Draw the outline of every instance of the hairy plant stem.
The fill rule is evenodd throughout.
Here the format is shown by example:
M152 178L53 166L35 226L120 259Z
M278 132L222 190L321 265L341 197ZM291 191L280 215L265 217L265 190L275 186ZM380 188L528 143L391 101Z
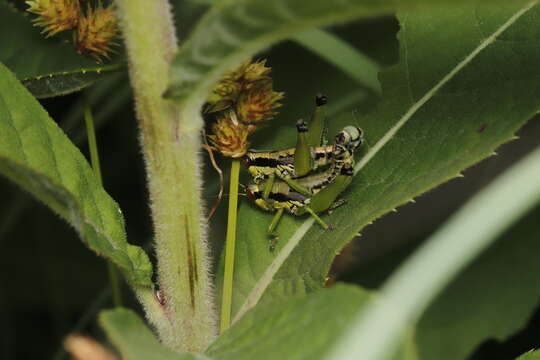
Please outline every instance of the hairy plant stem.
M157 310L147 295L139 297L145 308L148 319L155 327L162 342L167 346L177 351L202 352L216 335L216 317L213 302L213 290L208 272L209 264L206 240L206 219L203 213L201 198L201 177L199 153L201 146L200 132L202 127L202 120L198 109L181 108L163 99L162 95L167 86L169 67L173 54L178 49L168 0L116 0L119 16L128 53L130 77L134 92L141 136L141 143L146 166L151 208L154 225L159 287L162 300L160 305L161 311Z
M84 117L88 142L92 167L95 174L100 184L102 185L102 180L98 150L93 118L88 94L86 91L83 95L84 101ZM112 262L107 262L112 296L114 306L118 307L122 305L121 287L117 270Z
M234 266L236 235L237 213L239 177L240 161L237 159L233 159L231 166L230 180L227 227L225 253L224 275L220 324L220 333L221 333L230 327L231 313Z

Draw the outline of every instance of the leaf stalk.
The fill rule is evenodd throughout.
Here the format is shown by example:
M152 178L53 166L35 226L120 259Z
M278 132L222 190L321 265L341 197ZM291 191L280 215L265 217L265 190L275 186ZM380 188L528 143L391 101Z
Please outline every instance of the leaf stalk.
M236 236L237 214L240 161L237 159L233 159L231 164L230 183L229 193L228 214L226 239L225 254L224 276L223 287L221 311L220 333L222 333L230 327L232 301L234 266L235 250Z

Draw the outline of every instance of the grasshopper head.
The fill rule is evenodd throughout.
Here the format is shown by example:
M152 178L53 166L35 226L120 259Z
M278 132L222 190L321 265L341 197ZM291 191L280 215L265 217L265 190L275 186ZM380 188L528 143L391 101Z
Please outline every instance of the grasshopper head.
M363 131L359 127L353 126L346 126L335 138L335 143L338 145L343 146L352 151L361 145L363 141Z

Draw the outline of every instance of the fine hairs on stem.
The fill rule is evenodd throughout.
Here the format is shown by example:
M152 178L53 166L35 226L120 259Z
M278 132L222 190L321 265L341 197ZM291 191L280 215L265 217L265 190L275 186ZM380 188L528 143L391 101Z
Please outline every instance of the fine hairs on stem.
M162 97L168 85L170 62L177 49L177 41L169 2L165 0L115 0L129 60L130 80L134 90L142 151L145 161L153 222L159 287L163 300L161 306L147 289L135 289L145 308L146 316L155 328L162 343L179 352L202 352L215 337L217 333L212 284L209 274L209 259L206 238L207 222L201 199L202 184L200 162L202 119L199 111L188 110L186 106L177 106Z

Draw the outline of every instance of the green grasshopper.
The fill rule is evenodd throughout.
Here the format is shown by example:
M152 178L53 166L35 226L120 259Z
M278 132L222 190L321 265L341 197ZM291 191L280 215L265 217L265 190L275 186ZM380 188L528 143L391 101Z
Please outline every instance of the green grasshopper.
M309 130L307 125L303 120L299 120L296 125L297 129L297 142L295 148L273 151L260 151L252 150L248 152L242 161L252 176L254 183L265 182L267 191L271 189L276 177L284 181L292 188L305 195L312 195L309 191L294 179L304 176L318 168L328 166L335 162L338 156L335 145L324 145L324 136L326 131L323 107L327 102L326 96L318 95L315 100L316 104L315 110L311 118ZM362 143L362 132L360 128L348 127L349 131L339 133L346 137L353 138L358 142ZM360 145L352 142L347 146L354 147Z
M249 184L246 190L246 195L265 211L277 211L268 229L268 233L273 233L279 222L285 210L294 215L301 215L307 212L325 229L332 228L320 218L317 213L334 208L340 204L336 201L337 197L350 183L352 179L354 162L354 151L361 143L361 131L356 127L348 126L335 137L332 154L333 161L330 167L325 170L311 173L302 177L294 178L295 183L304 190L299 191L284 180L276 179L270 183L269 181Z
M268 233L273 234L285 210L292 214L297 216L309 213L326 231L332 227L322 220L317 214L326 210L330 210L344 203L336 200L338 195L345 190L352 180L353 172L353 168L350 162L341 167L338 174L332 182L325 186L321 186L321 183L325 183L326 179L318 174L310 175L302 179L301 183L305 186L313 189L313 196L307 196L300 193L288 186L286 182L280 180L276 180L273 185L272 189L265 198L264 190L259 185L254 183L249 185L246 190L247 196L263 209L269 211L277 211L268 228Z

